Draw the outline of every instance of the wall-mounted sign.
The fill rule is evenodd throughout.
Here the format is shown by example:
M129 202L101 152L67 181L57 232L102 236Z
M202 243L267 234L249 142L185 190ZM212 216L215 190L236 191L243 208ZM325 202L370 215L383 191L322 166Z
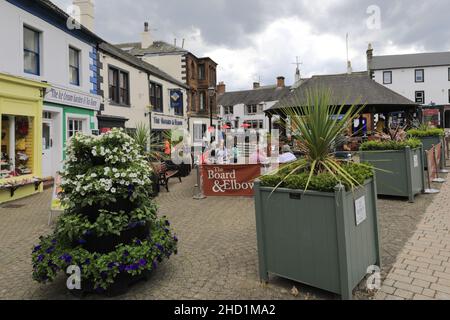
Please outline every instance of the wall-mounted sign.
M101 101L101 97L99 96L85 93L64 88L57 87L53 86L47 90L44 100L49 102L71 106L74 106L86 109L98 111L100 109Z
M183 109L183 93L180 91L182 90L174 89L172 90L170 90L170 107L173 109Z
M358 226L367 219L366 204L365 200L365 196L363 196L355 201L355 209L356 221L356 225Z
M182 118L170 116L165 116L156 114L152 116L153 121L152 122L152 129L160 129L164 130L169 129L174 129L185 126L185 120Z
M419 160L418 155L414 155L413 159L414 167L415 168L417 168L419 165Z

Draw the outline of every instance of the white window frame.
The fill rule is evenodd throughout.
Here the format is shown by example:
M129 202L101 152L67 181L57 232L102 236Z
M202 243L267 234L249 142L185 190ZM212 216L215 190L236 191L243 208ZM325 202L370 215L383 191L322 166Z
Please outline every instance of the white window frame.
M82 121L83 125L82 131L78 131L88 135L91 133L90 124L90 116L88 115L71 114L67 114L66 117L65 121L66 125L66 139L68 140L71 138L69 134L69 121L72 120L77 120Z
M381 80L383 80L383 84L392 84L393 76L392 71L383 71L382 75L383 79ZM389 75L388 74L390 75L389 81L390 82L386 81L385 75Z

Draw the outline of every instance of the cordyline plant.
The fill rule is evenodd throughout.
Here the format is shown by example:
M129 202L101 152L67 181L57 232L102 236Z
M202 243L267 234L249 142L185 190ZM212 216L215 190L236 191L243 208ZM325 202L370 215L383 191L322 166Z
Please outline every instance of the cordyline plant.
M164 133L162 138L163 142L161 142L155 134L151 132L149 126L143 123L138 123L136 129L133 135L133 138L138 146L142 154L144 154L149 162L157 162L165 159L168 157L163 153L164 147L164 140L170 140L170 134Z
M331 97L331 89L321 89L308 90L305 101L296 96L292 99L281 103L283 112L285 116L290 118L293 139L297 141L300 150L305 156L289 166L289 172L276 187L275 190L279 187L291 176L295 174L307 172L309 176L306 184L305 191L307 190L313 177L317 175L328 173L337 181L353 189L361 185L361 182L354 178L346 166L334 156L334 146L345 136L346 132L355 119L357 119L365 106L360 106L357 102L349 106L345 103L339 106L332 104ZM359 165L368 169L370 166L366 164Z

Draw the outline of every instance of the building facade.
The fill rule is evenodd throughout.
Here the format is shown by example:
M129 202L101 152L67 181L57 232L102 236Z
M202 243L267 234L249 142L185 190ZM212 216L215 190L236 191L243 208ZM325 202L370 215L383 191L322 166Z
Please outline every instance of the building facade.
M367 50L367 57L368 69L375 81L404 96L411 100L423 105L445 105L450 104L450 52L413 54L382 56L374 56L372 45Z
M270 120L273 128L279 118L274 116L271 120L263 113L274 105L280 100L290 94L291 87L285 85L285 77L277 77L277 85L267 86L260 86L260 84L255 82L252 90L248 90L231 92L226 92L225 83L220 83L217 90L219 93L217 101L220 112L219 119L222 125L232 129L236 129L245 128L259 130L263 129L269 131L270 125Z
M46 81L50 86L45 93L42 114L42 123L34 125L42 126L42 176L54 176L62 167L62 162L65 156L64 150L68 139L77 132L83 132L89 134L97 131L97 122L96 113L100 107L102 100L98 93L97 47L101 40L85 27L70 29L67 25L68 15L48 0L31 1L23 0L0 1L0 41L9 44L0 50L0 72L22 77L36 81Z
M154 134L162 133L170 130L187 129L187 86L159 69L135 57L108 43L101 43L100 48L100 66L101 92L105 102L98 115L100 131L107 131L112 127L122 127L133 130L140 125L150 125Z
M217 114L218 114L216 101L217 94L215 90L217 82L217 63L210 58L199 58L184 48L184 44L180 47L161 41L153 41L147 22L144 28L141 42L118 44L117 46L123 50L163 70L171 76L187 85L189 89L187 98L188 108L188 127L194 142L198 142L202 141L202 137L210 127L218 125Z

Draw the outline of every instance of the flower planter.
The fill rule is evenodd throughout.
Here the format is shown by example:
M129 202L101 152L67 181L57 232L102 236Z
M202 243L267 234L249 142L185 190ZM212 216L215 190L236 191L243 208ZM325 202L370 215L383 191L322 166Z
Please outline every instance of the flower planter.
M86 241L82 246L83 248L92 253L96 253L103 254L108 253L115 250L116 247L120 244L131 244L133 240L137 239L143 241L148 238L150 234L149 225L145 224L146 225L139 225L125 230L119 235L106 235L108 236L87 235L84 240ZM80 245L78 243L74 243L74 246Z
M130 287L141 281L147 281L151 275L151 271L146 271L141 274L134 276L126 272L123 272L117 275L114 283L106 290L96 290L93 283L89 280L81 282L81 289L69 290L72 294L78 297L82 297L90 294L94 294L99 293L104 295L108 297L116 297L125 294L129 291Z
M376 200L376 185L374 177L362 187L352 192L345 191L343 187L336 187L334 194L300 190L278 189L271 195L273 188L261 186L258 180L255 184L255 202L260 278L264 281L269 281L269 273L341 295L342 299L352 299L352 291L366 275L369 266L380 265L380 257ZM356 203L360 209L364 204L366 210L356 210ZM359 217L363 217L365 212L365 219L356 217L357 211Z
M140 207L140 203L138 201L132 202L128 199L121 198L117 198L115 203L113 203L108 206L94 205L76 209L77 213L87 216L89 221L93 223L96 221L100 214L100 210L104 210L112 212L118 212L122 211L128 213L135 209Z
M427 157L425 152L431 150L432 146L437 144L442 143L441 161L441 165L440 168L444 170L445 164L445 144L443 138L439 136L431 136L427 137L417 137L417 139L421 140L422 144L423 144L424 158L424 169L428 169L428 162Z
M363 151L360 153L361 161L371 163L376 169L376 173L377 189L378 195L384 195L404 197L408 197L409 201L413 202L416 195L422 193L425 188L425 180L423 168L424 158L422 148L412 149L408 147L402 150L370 151Z

